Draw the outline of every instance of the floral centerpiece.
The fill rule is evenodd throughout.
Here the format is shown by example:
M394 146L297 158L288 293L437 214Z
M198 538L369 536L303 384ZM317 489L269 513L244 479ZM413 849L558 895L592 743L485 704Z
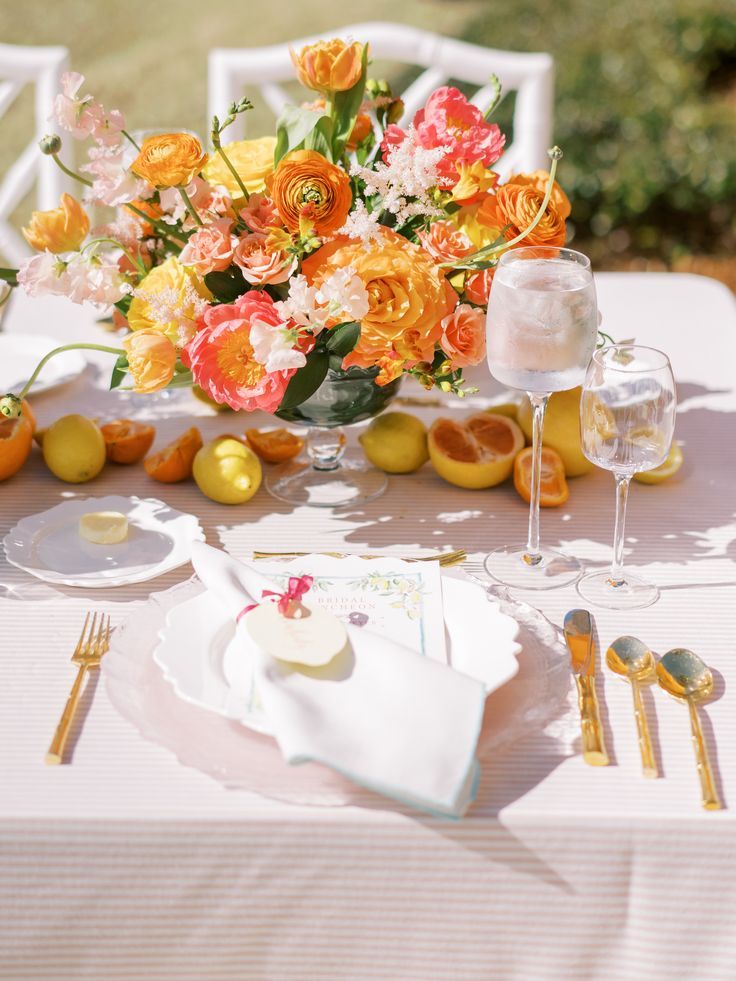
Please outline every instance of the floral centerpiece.
M385 82L368 79L369 46L332 39L292 53L297 76L316 99L283 112L274 136L223 144L223 134L238 115L253 108L246 98L231 106L225 120L212 119L210 153L192 133L163 133L138 141L126 130L123 116L83 92L84 77L66 73L52 113L58 127L76 140L90 141L86 161L75 174L60 161L61 137L48 135L39 146L83 186L83 202L65 193L57 210L34 213L23 234L36 252L16 269L0 270L0 278L32 295L55 294L113 311L113 324L124 332L119 346L96 345L116 355L111 388L131 376L135 391L152 393L169 386L195 385L217 403L244 410L259 409L293 418L331 376L368 378L374 391L391 388L407 373L426 387L464 395L463 369L483 360L485 307L496 262L503 251L518 244L564 245L569 202L553 178L560 151L551 150L551 170L513 176L502 184L493 168L504 148L504 135L489 118L499 95L483 112L452 86L437 89L407 127L399 124L404 107ZM92 230L87 204L115 209L110 221ZM0 401L5 416L18 415L26 389Z

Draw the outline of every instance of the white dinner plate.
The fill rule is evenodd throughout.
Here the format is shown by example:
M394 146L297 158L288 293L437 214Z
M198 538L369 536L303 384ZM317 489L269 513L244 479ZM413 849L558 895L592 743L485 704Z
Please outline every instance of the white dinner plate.
M40 360L54 348L61 346L64 342L48 336L0 333L0 394L9 393L17 394L28 380ZM36 394L53 389L67 383L81 374L87 363L82 351L74 350L64 352L54 357L45 365L32 387L31 394Z
M253 685L253 675L240 644L232 644L236 625L216 598L201 585L201 592L168 610L153 657L180 698L194 705L207 709L263 734L273 735ZM466 579L443 573L442 579L444 613L450 664L456 669L481 680L489 693L500 687L518 672L517 655L522 648L515 640L519 627L514 619L501 611L498 603L490 601L482 588ZM234 686L228 681L237 677L239 683Z
M151 579L190 561L192 542L206 540L199 522L195 515L179 512L158 499L112 495L100 498L71 499L43 512L24 518L8 533L3 543L8 562L49 583L92 588L119 586ZM130 533L125 541L112 545L92 544L81 537L78 528L80 516L91 511L117 511L127 515Z

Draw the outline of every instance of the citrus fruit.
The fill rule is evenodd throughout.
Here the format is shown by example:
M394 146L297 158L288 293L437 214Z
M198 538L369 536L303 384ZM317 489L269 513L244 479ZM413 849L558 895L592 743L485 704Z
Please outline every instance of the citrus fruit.
M292 458L300 452L304 445L304 440L282 428L268 431L263 431L256 429L248 429L245 434L249 447L263 460L270 463L279 463Z
M360 442L367 458L372 464L385 472L397 474L414 472L422 466L429 458L426 427L418 418L408 413L400 412L387 412L375 418L359 437Z
M24 415L13 419L4 419L0 421L0 481L4 480L16 473L23 466L31 451L33 432L31 421Z
M126 419L118 419L100 426L106 446L107 458L115 463L124 464L130 464L140 461L150 449L155 436L155 428L150 425Z
M446 418L436 419L429 431L429 452L433 467L442 478L455 485L470 489L482 489L501 483L511 475L516 455L524 445L524 437L517 423L511 418L486 412L478 412L462 422Z
M258 490L262 477L262 469L260 460L252 450L241 441L230 437L222 437L212 441L199 450L194 458L193 475L199 489L210 499L223 504L239 504L248 501Z
M93 544L116 544L125 540L128 535L128 520L123 513L112 511L90 512L81 516L79 522L79 535Z
M202 437L197 427L191 427L174 441L144 460L144 467L148 475L158 481L165 483L175 483L186 479L191 476L194 458L203 445Z
M516 420L517 414L521 403L513 401L509 401L490 405L486 411L492 414L505 416Z
M551 394L545 416L543 432L543 445L551 448L557 452L562 459L566 475L571 477L581 475L592 470L593 465L583 454L580 435L580 411L581 387L564 391ZM517 415L517 420L528 441L532 440L532 408L529 399L525 397L520 404Z
M565 476L564 466L561 456L554 450L543 446L541 464L540 505L544 507L555 507L561 505L569 499L569 489ZM520 451L514 462L514 486L525 502L529 503L531 494L530 490L531 482L532 448L528 447Z
M54 475L65 482L78 483L89 481L98 475L102 469L106 460L105 442L99 427L94 421L79 414L70 414L60 418L47 428L43 437L42 451L46 464Z
M682 465L683 461L683 456L682 451L678 443L673 442L667 458L663 464L656 468L651 470L638 472L634 474L634 479L641 483L648 484L658 484L668 479L678 472Z
M35 414L26 399L22 399L22 416L26 417L30 423L33 431L35 433L37 426Z

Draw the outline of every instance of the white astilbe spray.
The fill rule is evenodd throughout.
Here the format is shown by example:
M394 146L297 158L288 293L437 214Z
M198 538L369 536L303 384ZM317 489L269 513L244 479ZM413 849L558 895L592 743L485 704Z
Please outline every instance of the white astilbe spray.
M366 245L381 238L383 229L378 220L378 212L368 212L364 202L358 199L355 204L354 209L348 216L343 226L338 230L337 235L342 235L359 240Z
M417 214L433 216L444 214L430 199L429 193L439 182L437 167L447 152L447 148L443 147L429 149L417 144L413 127L407 131L407 137L399 144L392 147L388 163L380 162L366 168L355 163L351 169L351 175L361 178L365 185L365 193L367 197L380 196L382 210L396 216L396 225L400 227Z

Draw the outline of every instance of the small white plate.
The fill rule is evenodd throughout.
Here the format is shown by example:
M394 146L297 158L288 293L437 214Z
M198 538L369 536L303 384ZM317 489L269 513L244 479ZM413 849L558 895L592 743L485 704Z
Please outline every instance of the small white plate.
M22 519L8 534L3 542L8 562L49 583L92 588L119 586L152 579L190 561L192 541L204 541L205 536L196 516L175 510L160 500L113 495L101 498L71 499L43 512ZM81 515L93 511L117 511L127 515L130 533L125 541L114 545L99 545L88 542L79 535L78 525Z
M51 337L40 335L27 335L1 333L0 338L0 394L11 393L17 394L28 380L40 360L54 348L62 346L63 342ZM79 376L85 368L87 362L80 350L65 351L51 359L42 369L31 390L32 395L59 387Z
M248 654L231 643L235 634L235 624L216 597L200 585L201 592L170 609L164 626L159 632L160 641L152 655L180 699L236 721L257 732L268 735L272 732L253 684L252 669L241 661ZM443 605L449 652L449 662L455 669L482 680L489 694L510 680L518 671L517 655L522 648L515 640L519 627L514 619L501 611L498 603L490 601L482 588L466 579L443 573ZM231 685L228 678L238 680L237 685Z

